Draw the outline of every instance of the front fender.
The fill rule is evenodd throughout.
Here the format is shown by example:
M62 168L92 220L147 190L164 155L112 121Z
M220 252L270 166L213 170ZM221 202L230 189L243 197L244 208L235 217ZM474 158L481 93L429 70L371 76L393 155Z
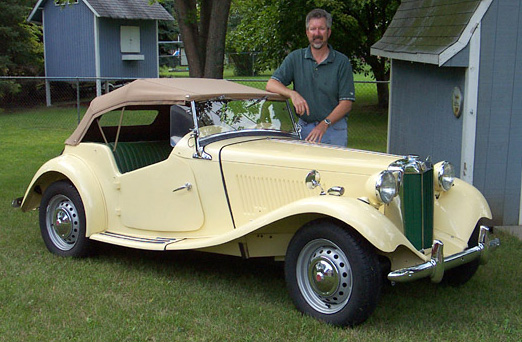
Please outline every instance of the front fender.
M60 180L67 180L71 182L79 192L84 206L86 217L86 228L87 236L105 230L107 223L107 214L105 202L101 186L94 173L90 167L81 159L71 154L67 154L52 159L42 165L33 178L26 192L21 205L21 210L26 211L34 209L40 206L42 195L50 184Z
M460 249L465 248L467 243L475 228L478 221L483 218L492 219L492 215L488 203L482 194L473 186L459 179L455 179L454 186L448 191L440 194L440 197L436 200L434 209L435 213L434 217L435 237L446 241L448 236L455 238L461 241L464 246L459 246Z
M269 225L278 221L284 220L290 217L295 217L304 215L309 216L330 217L343 222L350 226L357 231L376 248L385 253L390 253L396 250L397 246L404 245L417 255L421 256L398 228L381 212L365 202L352 198L332 196L315 196L302 199L284 206L246 224L236 229L236 233L243 231L241 235L245 235L258 229Z

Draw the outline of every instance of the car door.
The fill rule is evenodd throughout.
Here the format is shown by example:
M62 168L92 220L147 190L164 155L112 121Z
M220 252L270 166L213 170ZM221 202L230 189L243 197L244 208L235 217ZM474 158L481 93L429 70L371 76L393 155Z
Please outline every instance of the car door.
M122 224L128 227L143 230L177 232L198 230L204 222L204 216L195 179L190 167L184 159L172 154L167 160L123 174L120 179L120 212Z

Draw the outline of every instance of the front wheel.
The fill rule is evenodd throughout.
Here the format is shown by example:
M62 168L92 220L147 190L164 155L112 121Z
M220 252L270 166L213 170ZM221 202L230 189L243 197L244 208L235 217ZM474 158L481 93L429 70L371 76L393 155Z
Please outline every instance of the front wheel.
M90 247L90 242L86 235L86 223L84 207L80 195L74 186L68 182L64 181L59 181L50 185L45 191L41 202L39 216L41 234L45 244L49 251L55 254L63 256L82 257L88 254Z
M331 324L343 326L351 326L362 323L369 317L376 307L380 295L381 285L380 267L377 256L372 250L371 246L355 232L350 232L344 228L330 221L315 221L305 226L296 233L289 245L285 263L285 276L290 295L297 308L304 313Z

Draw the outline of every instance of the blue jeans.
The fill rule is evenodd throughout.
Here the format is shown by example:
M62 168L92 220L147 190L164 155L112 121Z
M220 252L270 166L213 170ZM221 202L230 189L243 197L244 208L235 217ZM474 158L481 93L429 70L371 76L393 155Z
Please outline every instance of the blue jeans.
M348 138L347 133L347 119L342 119L337 122L331 125L321 139L321 143L340 146L347 147L347 142ZM301 127L301 136L303 141L315 127L319 122L314 122L308 123L300 118L298 123Z

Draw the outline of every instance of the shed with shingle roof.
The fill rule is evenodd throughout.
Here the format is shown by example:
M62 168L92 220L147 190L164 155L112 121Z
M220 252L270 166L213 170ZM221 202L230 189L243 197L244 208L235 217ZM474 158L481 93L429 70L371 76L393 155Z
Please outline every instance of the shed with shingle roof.
M382 39L372 46L372 54L391 59L391 85L388 133L388 150L392 153L413 153L423 156L432 156L434 160L451 160L456 166L461 178L475 185L486 197L491 207L496 224L511 225L522 225L522 97L518 96L522 91L522 5L521 1L501 0L403 0Z
M101 93L101 81L125 77L133 78L159 77L158 38L157 21L162 20L171 21L175 19L157 2L150 4L148 0L69 0L67 5L57 5L55 1L39 0L28 17L28 21L43 24L45 71L47 77L58 78L77 78L83 80L97 80L98 93Z

